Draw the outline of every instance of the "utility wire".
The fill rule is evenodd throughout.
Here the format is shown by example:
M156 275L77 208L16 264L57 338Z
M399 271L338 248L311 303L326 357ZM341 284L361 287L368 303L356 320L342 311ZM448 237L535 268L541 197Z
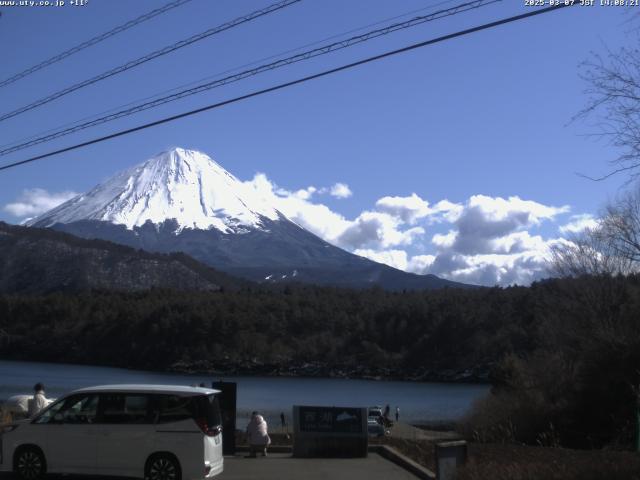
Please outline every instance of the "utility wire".
M453 3L456 0L445 0L434 4L406 12L392 17L388 17L366 25L326 37L322 39L293 48L234 67L166 90L113 107L95 114L89 115L74 121L68 122L64 124L20 138L16 140L0 145L0 150L33 140L68 127L79 125L83 122L98 118L109 113L134 105L138 102L142 102L160 97L200 83L206 81L221 77L228 74L289 54L300 51L307 48L357 32L394 20L427 10L433 10L440 6Z
M458 14L502 1L503 0L475 0L427 15L415 17L404 22L397 23L310 50L225 77L165 96L77 125L7 148L0 149L0 157L32 146L50 141L82 130L121 118L193 95L235 82L272 70L347 48L400 30L410 28L428 22Z
M420 48L502 25L522 20L531 17L547 13L578 4L562 4L535 10L522 14L505 18L485 24L449 34L370 57L311 75L277 85L203 107L124 130L67 147L23 160L0 166L0 171L15 167L105 141L190 116L206 111L215 109L251 98L300 84L392 56Z
M103 41L107 39L166 12L189 2L192 0L176 0L166 4L162 7L155 9L110 30L102 34L92 38L82 43L31 67L0 82L0 88L8 85L48 66L58 62L80 51Z
M144 56L128 62L125 64L114 68L96 76L78 83L40 99L32 103L0 116L0 122L48 103L68 94L90 85L138 66L147 62L204 39L260 17L287 7L302 0L282 0L265 8L250 13L223 24L187 38L150 53Z

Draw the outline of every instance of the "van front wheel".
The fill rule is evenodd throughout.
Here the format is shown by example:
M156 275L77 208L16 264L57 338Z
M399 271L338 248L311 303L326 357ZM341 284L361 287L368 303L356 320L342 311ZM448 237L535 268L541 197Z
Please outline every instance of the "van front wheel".
M23 480L39 480L43 478L46 472L46 464L45 459L41 451L35 447L21 447L16 453L14 459L14 470L18 477Z
M172 455L164 454L158 454L149 458L146 465L145 472L145 480L181 480L181 473L179 463Z

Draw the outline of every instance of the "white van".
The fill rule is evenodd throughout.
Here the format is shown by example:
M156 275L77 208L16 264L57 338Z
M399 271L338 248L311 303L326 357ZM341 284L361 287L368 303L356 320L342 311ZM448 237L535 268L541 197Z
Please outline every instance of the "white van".
M33 419L15 423L4 428L0 440L0 471L13 471L21 478L27 480L41 479L46 473L90 474L144 478L150 480L192 480L212 477L223 471L221 415L215 394L220 391L205 388L155 385L111 385L86 388L74 391L53 403Z

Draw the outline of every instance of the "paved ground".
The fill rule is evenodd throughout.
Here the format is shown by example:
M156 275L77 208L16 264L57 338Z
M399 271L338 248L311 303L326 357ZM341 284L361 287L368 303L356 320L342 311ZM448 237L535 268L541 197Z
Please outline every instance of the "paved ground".
M224 473L214 478L222 480L414 480L418 478L375 453L370 453L367 458L327 459L304 459L292 458L290 454L271 454L267 457L247 458L240 455L233 457L225 457L224 464ZM117 480L113 477L74 476L51 475L50 480L69 480L74 479L97 480L107 479ZM0 480L16 480L17 477L9 473L0 473Z
M415 480L417 477L376 454L370 453L367 458L329 459L304 459L292 458L290 454L271 454L267 457L245 458L243 456L225 457L225 469L219 480L301 480L406 480Z
M290 454L271 454L267 457L249 458L244 458L244 454L233 457L225 457L225 469L222 475L215 477L221 480L297 480L301 479L310 480L415 480L417 477L375 453L370 453L367 458L339 459L300 459L292 458ZM396 423L391 429L390 434L396 437L410 439L425 439L436 440L453 438L458 435L452 432L425 431L403 423ZM92 479L103 479L108 477L77 477L53 475L50 480L65 480L73 478ZM0 480L13 480L17 478L13 474L0 474ZM277 433L280 429L274 429Z

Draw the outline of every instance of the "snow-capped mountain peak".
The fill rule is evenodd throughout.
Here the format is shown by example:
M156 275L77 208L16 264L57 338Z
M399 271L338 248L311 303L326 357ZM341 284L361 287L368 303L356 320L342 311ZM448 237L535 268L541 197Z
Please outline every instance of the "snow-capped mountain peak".
M124 225L129 229L142 225L149 221L155 224L161 224L166 220L175 219L180 230L187 228L204 230L214 228L225 233L241 233L248 227L261 229L263 217L274 221L283 216L265 200L204 153L180 148L174 148L120 173L89 191L28 222L28 224L46 227L59 223L66 224L83 220L94 220Z
M433 276L422 276L403 272L358 256L331 245L288 219L274 208L274 200L270 193L261 194L252 182L241 182L204 153L177 148L158 155L113 177L84 194L78 196L28 222L28 226L49 227L83 238L98 238L153 252L167 253L182 252L214 268L258 282L302 282L357 287L368 287L376 284L393 289L418 289L457 285Z

